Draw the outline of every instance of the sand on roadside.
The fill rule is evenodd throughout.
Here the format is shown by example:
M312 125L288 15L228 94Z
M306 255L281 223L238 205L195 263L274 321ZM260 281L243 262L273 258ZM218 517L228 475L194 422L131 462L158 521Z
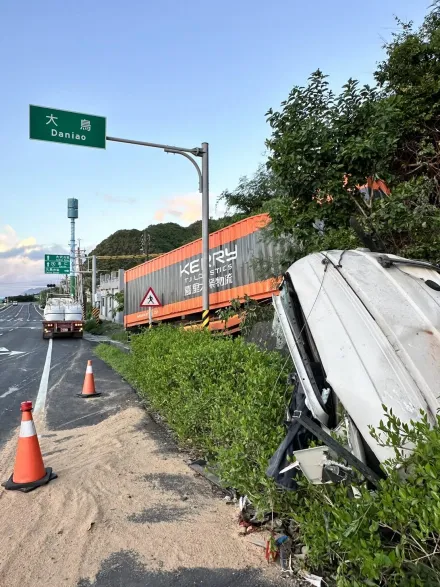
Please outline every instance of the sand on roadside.
M44 431L44 421L37 422L41 448L46 466L51 466L60 478L28 494L0 489L0 584L10 587L76 586L81 579L93 581L101 566L102 561L121 551L134 552L148 568L166 571L192 567L241 569L252 567L269 573L268 579L277 577L280 573L274 568L267 570L263 549L253 546L239 534L235 506L228 505L213 493L208 482L194 474L177 450L168 450L158 438L157 425L141 407L130 407L93 426L61 431ZM17 440L15 435L0 452L0 474L3 482L12 472Z

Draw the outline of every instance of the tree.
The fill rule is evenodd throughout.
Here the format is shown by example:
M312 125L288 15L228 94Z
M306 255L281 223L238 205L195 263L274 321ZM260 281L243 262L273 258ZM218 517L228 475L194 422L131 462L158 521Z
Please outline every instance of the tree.
M385 95L398 98L400 108L403 114L401 121L402 133L399 141L395 160L392 166L394 174L403 180L424 175L433 181L431 199L433 203L440 203L440 186L439 182L440 164L440 50L440 2L437 0L419 29L415 30L412 22L406 23L396 19L401 31L394 34L391 41L385 45L387 59L380 63L376 72L376 78Z
M220 199L226 203L228 210L232 209L237 212L238 216L245 217L254 214L260 213L265 211L267 207L267 202L279 196L280 187L276 177L265 165L260 165L254 175L250 178L244 176L240 178L238 186L232 191L226 190L221 194Z
M272 130L272 137L266 142L270 152L268 166L278 177L285 189L284 202L275 200L270 208L278 232L309 232L314 224L320 226L324 223L326 230L348 228L350 216L359 213L367 217L373 202L373 193L367 198L362 197L356 186L365 184L367 177L389 179L389 168L398 138L400 113L393 97L383 99L377 89L366 86L362 87L355 80L349 79L340 95L335 95L329 86L326 76L319 70L312 74L306 87L294 87L279 113L269 109L267 118Z
M276 240L290 238L291 247L285 261L289 263L310 252L332 248L348 248L362 244L373 249L423 257L436 263L440 258L440 241L437 237L440 218L440 2L436 2L419 30L414 30L412 24L399 23L402 30L385 46L386 57L376 72L377 86L362 86L351 78L339 94L331 90L326 76L319 70L313 73L305 87L294 87L279 111L269 110L266 114L272 133L266 144L269 150L267 173L277 190L264 189L264 181L251 182L241 180L235 191L225 193L224 197L238 212L263 209L269 211L272 220L269 231ZM379 180L383 180L392 190L381 189Z

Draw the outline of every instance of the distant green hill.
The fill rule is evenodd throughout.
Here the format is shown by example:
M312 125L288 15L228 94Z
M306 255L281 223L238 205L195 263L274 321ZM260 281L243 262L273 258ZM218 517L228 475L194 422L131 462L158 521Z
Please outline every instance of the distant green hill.
M142 254L142 237L144 232L147 237L149 254L168 252L201 237L202 232L201 221L198 221L186 227L173 222L150 225L144 231L135 229L122 229L114 233L100 243L88 255L137 255ZM144 261L140 259L99 260L97 265L98 271L115 271L120 268L128 269ZM219 219L210 219L209 228L211 233L235 222L244 217L243 215L229 216ZM147 246L145 244L144 253Z

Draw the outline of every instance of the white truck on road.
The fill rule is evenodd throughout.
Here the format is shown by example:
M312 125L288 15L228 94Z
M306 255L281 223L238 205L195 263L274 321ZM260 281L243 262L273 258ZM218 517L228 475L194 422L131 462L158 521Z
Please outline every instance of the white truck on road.
M82 338L84 325L82 306L70 296L61 294L49 294L47 298L44 310L43 329L43 338L45 339L57 336L69 336L73 338Z

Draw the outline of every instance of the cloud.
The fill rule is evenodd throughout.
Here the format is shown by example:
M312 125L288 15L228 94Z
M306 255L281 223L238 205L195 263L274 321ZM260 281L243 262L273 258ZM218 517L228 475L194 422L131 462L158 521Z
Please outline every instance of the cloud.
M137 199L132 197L117 197L109 194L105 194L103 197L104 201L108 202L109 203L121 203L126 204L133 205L137 203Z
M156 221L163 222L168 218L178 219L182 223L190 224L201 219L202 209L202 196L198 191L185 194L181 194L173 196L164 200L164 205L156 211L154 217ZM216 205L217 196L210 193L210 217L215 217L224 214L224 210L220 210Z
M48 276L44 274L44 254L67 254L68 252L63 246L55 244L48 245L38 244L34 237L20 238L12 227L8 225L0 229L0 296L18 294L29 288L44 285L47 283ZM50 276L52 281L54 276Z

